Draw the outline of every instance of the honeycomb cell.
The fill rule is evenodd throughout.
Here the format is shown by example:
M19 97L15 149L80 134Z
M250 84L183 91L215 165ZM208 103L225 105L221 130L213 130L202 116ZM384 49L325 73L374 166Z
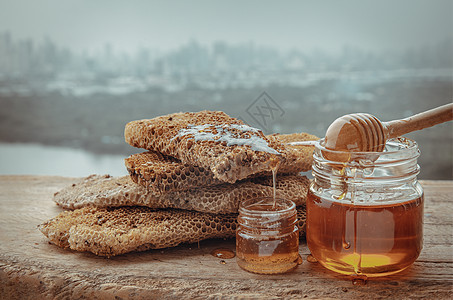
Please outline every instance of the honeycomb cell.
M211 213L236 213L241 201L262 196L273 196L272 179L268 177L262 177L230 184L226 184L188 189L183 191L175 191L157 195L152 193L144 187L133 182L129 176L117 177L106 177L98 175L92 175L77 182L74 186L70 185L54 195L54 201L63 208L72 209L81 208L86 206L103 207L134 206L145 206L153 208L176 208ZM277 178L276 193L279 197L283 197L293 201L297 206L304 205L310 182L305 176L297 175L282 175Z
M132 146L158 152L168 156L176 158L185 164L202 167L210 170L217 179L225 182L232 183L258 173L270 172L270 163L277 153L290 174L308 170L312 160L311 155L313 146L300 146L296 148L285 144L295 138L288 135L283 141L279 135L265 136L261 130L249 127L240 120L231 117L221 111L202 111L194 113L177 113L152 119L133 121L128 123L125 128L125 140ZM297 135L298 139L304 138L316 140L316 137L306 134ZM261 144L260 148L254 148L256 144ZM230 142L238 140L242 141L239 143ZM213 138L204 138L211 135ZM304 147L303 151L298 149ZM201 138L197 137L201 134Z

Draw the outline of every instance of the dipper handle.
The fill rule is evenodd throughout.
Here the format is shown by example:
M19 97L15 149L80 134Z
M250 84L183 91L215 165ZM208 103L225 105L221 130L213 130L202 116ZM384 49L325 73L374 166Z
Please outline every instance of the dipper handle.
M390 139L415 131L430 127L442 123L453 120L453 102L415 115L404 119L385 122L383 124L386 129L386 139Z
M453 102L434 109L403 119L386 122L382 122L374 116L369 114L363 113L351 114L343 116L337 119L331 124L327 130L325 138L325 146L327 149L341 151L361 151L365 152L374 151L379 152L383 151L387 140L393 138L398 137L407 133L430 127L445 122L453 120Z

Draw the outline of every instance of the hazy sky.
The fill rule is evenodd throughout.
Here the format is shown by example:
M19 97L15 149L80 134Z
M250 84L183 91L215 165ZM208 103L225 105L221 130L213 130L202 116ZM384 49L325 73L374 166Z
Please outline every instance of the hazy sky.
M116 50L134 51L138 46L156 48L163 50L176 47L192 38L206 44L219 40L235 43L252 41L256 44L275 46L282 49L297 48L310 51L317 47L326 51L335 51L340 49L346 44L372 50L400 50L406 48L453 38L453 0L390 0L368 1L364 0L318 1L194 1L58 0L0 0L0 31L10 31L14 38L33 38L40 40L47 36L58 44L68 46L77 51L101 49L106 42L110 42Z

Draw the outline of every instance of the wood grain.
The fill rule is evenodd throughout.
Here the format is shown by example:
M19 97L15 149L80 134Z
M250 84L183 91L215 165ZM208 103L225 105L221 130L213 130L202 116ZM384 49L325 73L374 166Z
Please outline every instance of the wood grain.
M108 259L85 253L79 253L61 249L49 243L35 226L61 212L52 200L53 193L73 182L74 178L34 176L0 176L0 299L55 299L78 298L100 299L111 298L123 299L188 298L334 298L424 298L451 299L453 295L453 224L451 196L453 192L453 181L421 181L425 191L425 235L423 252L413 266L399 274L385 278L369 280L365 286L354 285L347 278L324 269L320 265L305 261L309 252L305 243L301 242L300 251L304 261L294 272L282 275L255 275L241 270L233 259L224 260L225 264L221 264L221 259L211 256L209 252L218 247L235 248L234 240L213 240L200 242L200 245L183 245L175 248L128 254Z

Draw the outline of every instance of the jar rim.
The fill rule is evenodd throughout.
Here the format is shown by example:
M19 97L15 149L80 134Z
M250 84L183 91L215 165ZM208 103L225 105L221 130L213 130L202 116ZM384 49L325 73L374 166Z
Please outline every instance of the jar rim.
M324 146L325 138L323 138L315 142L315 149L324 154L321 156L325 157L330 154L337 155L337 157L341 155L350 155L350 161L357 159L361 159L365 157L383 157L391 159L393 155L394 156L398 155L398 161L403 157L409 158L414 156L419 157L418 144L414 140L404 137L399 137L397 138L389 139L386 144L397 144L401 146L394 150L383 149L385 150L381 152L375 151L347 151L335 150L329 149Z
M239 213L244 213L250 215L258 215L262 216L280 214L284 214L289 213L295 210L296 206L294 202L288 199L284 198L276 197L277 206L281 205L277 209L273 210L257 210L251 209L251 206L256 205L262 205L269 206L273 205L274 201L274 197L258 197L242 201L239 205ZM280 208L283 203L284 207Z

